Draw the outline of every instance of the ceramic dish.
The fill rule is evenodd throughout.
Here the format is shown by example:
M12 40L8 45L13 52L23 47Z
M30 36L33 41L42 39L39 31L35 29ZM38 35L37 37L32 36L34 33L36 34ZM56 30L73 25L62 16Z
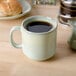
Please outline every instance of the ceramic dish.
M0 17L0 20L9 20L19 18L25 15L31 11L31 6L30 5L27 1L23 0L18 0L21 4L23 9L21 14L13 16L5 17Z

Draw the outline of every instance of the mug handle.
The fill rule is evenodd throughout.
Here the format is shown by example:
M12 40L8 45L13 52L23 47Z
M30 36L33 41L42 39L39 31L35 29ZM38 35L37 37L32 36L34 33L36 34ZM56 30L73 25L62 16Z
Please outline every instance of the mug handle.
M71 25L67 22L64 22L61 18L60 14L58 17L59 22L62 24L70 26Z
M15 43L15 41L13 39L13 33L18 30L19 32L20 30L20 26L15 26L11 29L10 34L10 42L13 47L18 48L22 48L22 45L20 44Z

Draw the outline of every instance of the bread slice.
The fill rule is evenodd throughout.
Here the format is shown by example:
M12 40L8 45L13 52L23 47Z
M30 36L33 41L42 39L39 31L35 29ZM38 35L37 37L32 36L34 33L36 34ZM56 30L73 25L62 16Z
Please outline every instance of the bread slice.
M20 14L22 11L22 7L20 3L16 0L0 0L0 16L11 16Z

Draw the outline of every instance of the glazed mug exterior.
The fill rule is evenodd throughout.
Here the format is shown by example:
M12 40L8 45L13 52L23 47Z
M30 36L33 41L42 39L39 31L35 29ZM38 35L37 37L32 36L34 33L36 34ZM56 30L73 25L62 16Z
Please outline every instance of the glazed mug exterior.
M24 55L25 55L29 58L31 59L40 61L45 60L49 58L50 58L55 55L56 50L56 46L57 32L57 20L47 17L41 16L32 16L28 18L27 18L22 22L21 26L15 26L11 29L10 34L10 41L13 47L18 48L22 48ZM28 25L27 24L31 22L34 21L44 21L49 23L52 24L53 28L46 32L37 33L28 31L26 28L23 27ZM14 31L18 31L16 30L21 31L22 43L23 44L16 44L14 40L13 39L13 35Z

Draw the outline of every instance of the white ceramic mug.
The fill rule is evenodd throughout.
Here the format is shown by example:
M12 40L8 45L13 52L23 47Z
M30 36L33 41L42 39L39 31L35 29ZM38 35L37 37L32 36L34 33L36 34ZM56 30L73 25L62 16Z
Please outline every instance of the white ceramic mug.
M21 26L15 26L11 29L10 34L10 40L12 45L16 48L22 48L24 54L28 57L34 60L40 60L38 61L45 60L52 57L53 56L54 56L56 49L56 43L57 29L57 20L49 18L50 17L38 16L33 16L31 17L30 17L26 19L22 22ZM29 23L33 21L44 21L49 23L52 24L53 28L46 32L37 33L28 31L26 28L23 27L25 26ZM13 39L13 32L18 30L21 31L22 39L22 44L20 45L15 43Z

